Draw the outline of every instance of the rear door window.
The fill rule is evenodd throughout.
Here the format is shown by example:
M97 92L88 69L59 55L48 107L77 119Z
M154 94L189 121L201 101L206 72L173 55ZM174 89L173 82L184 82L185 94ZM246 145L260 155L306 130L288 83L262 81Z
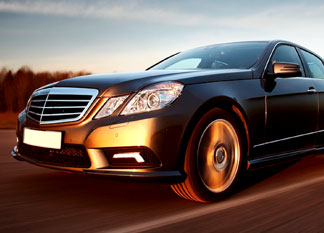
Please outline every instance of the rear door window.
M324 79L324 66L322 60L310 53L303 50L301 50L301 52L306 62L307 67L308 66L311 76L311 77L315 78Z

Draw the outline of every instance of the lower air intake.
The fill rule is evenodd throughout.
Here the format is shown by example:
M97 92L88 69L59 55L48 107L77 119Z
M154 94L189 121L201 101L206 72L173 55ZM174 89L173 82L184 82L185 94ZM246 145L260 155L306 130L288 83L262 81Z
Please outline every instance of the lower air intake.
M38 147L27 145L22 142L19 146L19 151L22 152L22 155L38 163L52 165L66 167L85 168L89 168L91 165L90 159L84 146L76 145L71 145L65 144L61 150L45 148Z

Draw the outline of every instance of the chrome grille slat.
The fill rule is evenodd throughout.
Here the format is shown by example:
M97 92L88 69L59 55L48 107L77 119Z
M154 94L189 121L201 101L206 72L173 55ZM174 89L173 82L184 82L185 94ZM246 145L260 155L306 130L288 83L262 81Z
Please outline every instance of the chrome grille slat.
M81 107L79 106L57 106L43 107L30 105L30 107L35 108L39 108L44 109L42 108L47 109L69 109L78 108L82 108L82 105Z
M77 112L73 113L64 113L50 114L44 114L43 112L42 116L64 116L73 115L80 114L83 112Z
M45 100L31 100L31 102L44 102L45 104Z
M30 105L30 108L39 108L43 109L45 107L33 105Z
M29 110L30 113L41 116L41 114L34 112Z
M89 102L89 100L62 100L56 99L58 100L54 99L48 99L47 102Z
M59 123L72 122L80 120L88 110L98 94L98 90L94 89L82 88L75 88L55 87L53 88L45 89L34 92L28 107L27 110L27 116L32 119L37 121L41 124L54 124Z

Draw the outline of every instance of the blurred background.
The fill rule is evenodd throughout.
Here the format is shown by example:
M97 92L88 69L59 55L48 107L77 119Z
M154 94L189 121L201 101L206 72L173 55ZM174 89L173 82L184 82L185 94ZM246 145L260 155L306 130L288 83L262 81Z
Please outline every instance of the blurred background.
M158 0L58 0L54 1L46 0L0 0L0 100L0 128L14 127L16 114L23 109L30 95L34 89L47 83L74 76L92 73L101 73L122 72L143 70L162 59L177 52L199 46L224 42L254 40L286 39L302 45L324 56L324 45L322 41L324 37L323 25L324 21L324 2L319 0L275 0L271 1L261 0L252 0L248 1L232 0L223 1L217 0L166 0L162 1Z

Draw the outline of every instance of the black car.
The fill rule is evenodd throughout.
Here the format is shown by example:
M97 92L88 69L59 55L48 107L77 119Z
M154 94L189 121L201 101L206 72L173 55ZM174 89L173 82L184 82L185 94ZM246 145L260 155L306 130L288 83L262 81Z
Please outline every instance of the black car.
M324 69L323 60L316 54L298 45L285 41L259 41L220 44L197 48L173 55L142 72L83 76L65 80L45 86L35 91L29 101L25 110L19 115L17 132L18 142L12 153L16 159L23 160L45 167L93 174L164 181L170 183L172 188L179 196L192 200L204 202L216 200L229 194L237 184L242 172L318 151L324 146L324 98Z

